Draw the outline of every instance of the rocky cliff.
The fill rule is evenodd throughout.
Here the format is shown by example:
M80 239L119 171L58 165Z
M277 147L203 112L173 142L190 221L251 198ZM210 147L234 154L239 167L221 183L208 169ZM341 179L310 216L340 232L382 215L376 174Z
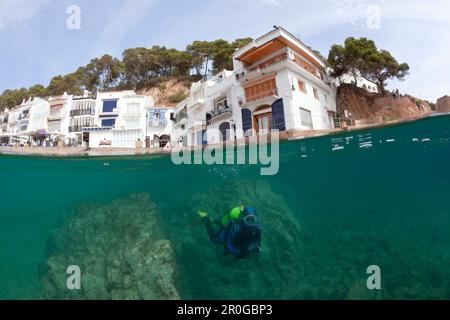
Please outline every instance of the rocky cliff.
M436 109L439 112L450 112L450 98L449 96L445 96L437 100Z
M170 79L156 86L149 88L138 90L138 94L148 95L154 98L155 105L159 106L174 107L181 101L189 95L190 87L192 81L186 80L187 81L182 81L175 79Z
M352 113L354 119L369 123L378 123L386 121L401 120L427 114L432 112L430 105L426 102L407 95L395 99L392 95L383 96L378 94L369 93L362 89L347 84L343 84L338 88L337 99L337 106L338 114L342 115L346 109Z
M45 298L50 299L116 300L129 299L137 300L174 299L180 299L174 284L175 264L175 257L171 242L167 240L161 227L159 212L155 205L146 194L140 194L105 205L87 205L78 209L66 225L55 233L48 246L48 257L42 269L42 276ZM80 266L81 272L81 290L68 291L66 268L72 265Z

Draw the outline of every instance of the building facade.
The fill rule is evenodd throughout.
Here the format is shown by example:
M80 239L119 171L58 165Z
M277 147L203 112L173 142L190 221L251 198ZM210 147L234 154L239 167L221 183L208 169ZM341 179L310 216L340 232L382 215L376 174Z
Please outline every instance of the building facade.
M277 27L234 52L232 72L225 70L214 76L209 76L191 85L190 96L172 109L155 105L151 97L138 95L133 91L98 92L95 97L86 91L82 97L74 97L66 94L46 100L38 98L26 101L19 106L2 114L0 119L2 143L21 143L29 140L38 144L42 141L58 141L58 145L80 145L91 148L163 148L168 145L188 147L219 143L251 136L269 134L274 130L291 133L320 130L332 130L338 126L336 110L336 95L339 82L329 76L326 63L321 57L293 35L281 27ZM366 85L368 91L373 92L376 85L359 82L362 86Z
M248 136L266 134L275 129L279 131L329 130L336 128L336 82L328 75L326 63L307 46L284 29L278 27L236 51L233 58L234 71L224 71L214 77L208 77L192 85L190 97L178 105L175 109L173 143L184 146L196 146L205 144L218 143L232 139L241 139Z
M119 148L140 148L145 147L146 135L147 111L155 105L151 97L138 95L133 91L119 91L117 92L100 92L97 94L94 126L82 128L85 139L89 142L89 147L94 148L108 147Z
M146 137L146 147L151 148L163 148L171 146L171 137L174 123L171 120L171 116L173 113L173 108L168 108L162 107L154 106L147 109L147 121L145 137Z

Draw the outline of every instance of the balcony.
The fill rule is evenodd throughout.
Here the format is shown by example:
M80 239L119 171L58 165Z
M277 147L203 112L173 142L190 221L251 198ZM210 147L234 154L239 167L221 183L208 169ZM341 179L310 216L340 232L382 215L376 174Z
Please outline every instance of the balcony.
M52 111L51 111L48 117L49 122L50 121L55 120L61 120L63 117L63 113L61 109L58 110Z
M232 116L233 113L231 108L228 106L224 106L212 111L206 113L206 121L208 125L215 121L231 116Z
M163 119L149 119L148 121L148 125L151 127L163 127L167 126L167 120Z
M81 126L70 126L69 128L69 132L72 133L82 132L83 127Z
M71 117L80 116L90 115L93 116L95 115L95 109L79 109L75 110L71 110L70 112L70 115Z
M285 48L273 54L265 58L264 58L250 66L236 71L236 79L239 81L243 81L248 80L256 76L264 70L272 66L276 65L280 63L289 61L295 64L302 69L312 75L319 80L324 81L324 74L316 67L307 61L300 55L293 50L289 48Z
M175 114L174 123L177 124L181 123L183 120L187 120L188 119L187 112L188 111L180 111L179 113Z

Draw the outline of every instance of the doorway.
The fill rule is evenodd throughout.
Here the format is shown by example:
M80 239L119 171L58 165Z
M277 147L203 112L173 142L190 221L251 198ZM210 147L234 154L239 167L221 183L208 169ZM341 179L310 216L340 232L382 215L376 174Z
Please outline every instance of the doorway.
M272 120L272 110L270 106L262 106L255 110L254 115L254 127L258 135L264 135L269 134L271 130Z

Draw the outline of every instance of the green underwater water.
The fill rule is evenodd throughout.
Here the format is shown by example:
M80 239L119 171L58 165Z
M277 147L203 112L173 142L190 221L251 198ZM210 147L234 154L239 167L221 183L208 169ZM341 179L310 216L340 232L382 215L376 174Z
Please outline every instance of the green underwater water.
M280 147L280 172L274 176L260 176L260 166L244 165L187 165L175 166L167 156L99 159L58 159L0 156L0 299L39 299L43 297L42 266L51 250L48 243L54 231L70 219L73 210L90 202L109 204L114 200L138 193L147 193L159 209L167 238L174 244L177 267L176 283L180 296L185 299L258 298L285 299L450 299L450 116L439 116L411 123L378 129L283 143ZM226 210L241 203L239 191L262 188L271 200L270 213L279 208L281 216L286 212L296 220L282 220L263 213L268 207L257 207L267 231L273 232L275 236L263 235L272 259L270 264L245 261L237 261L220 256L220 248L208 243L202 226L197 223L194 210L204 207L217 208L216 216L224 215ZM366 285L366 268L371 265L379 265L382 273L382 291L368 291ZM299 237L285 238L277 237L291 228L291 224L299 224ZM297 287L286 293L279 281L290 282ZM247 276L232 277L236 268L246 268ZM244 199L265 198L262 194ZM295 239L295 243L286 243L287 239Z

